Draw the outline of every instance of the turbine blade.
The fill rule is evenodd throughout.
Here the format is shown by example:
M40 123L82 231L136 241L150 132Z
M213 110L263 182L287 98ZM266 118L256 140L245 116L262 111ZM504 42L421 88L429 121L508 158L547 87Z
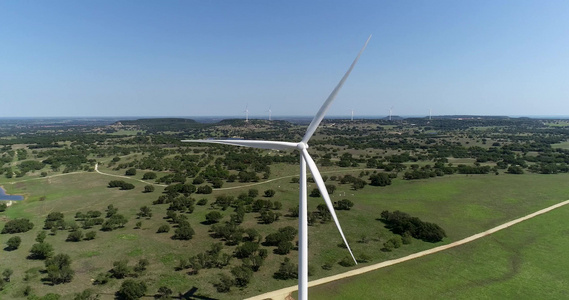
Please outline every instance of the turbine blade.
M334 89L328 97L318 112L315 116L307 129L305 135L302 140L303 143L307 144L309 140L312 136L321 122L334 99L353 69L366 47L368 43L371 38L371 34L355 59L348 70Z
M302 149L302 154L306 161L309 168L325 202L333 218L337 228L341 235L343 240L355 263L358 264L345 237L338 220L332 203L321 175L316 165L313 160L310 156L306 149Z
M297 149L297 143L284 142L278 141L270 141L248 140L181 140L183 142L205 143L231 145L264 149L284 150L291 149Z

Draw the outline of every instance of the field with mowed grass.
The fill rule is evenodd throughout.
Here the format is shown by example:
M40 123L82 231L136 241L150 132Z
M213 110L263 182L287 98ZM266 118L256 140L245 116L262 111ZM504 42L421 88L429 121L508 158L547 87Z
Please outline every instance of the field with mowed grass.
M17 203L0 215L4 220L22 217L28 218L36 225L31 231L20 234L22 243L18 250L1 252L0 266L14 270L12 283L0 293L0 298L17 297L27 284L39 295L51 292L66 295L62 299L73 299L72 294L90 288L101 294L101 299L111 299L123 280L113 279L106 285L93 285L93 280L99 273L109 271L114 261L128 259L132 267L140 258L149 259L150 265L140 278L149 286L147 294L152 296L160 286L166 285L176 293L183 293L194 287L198 288L198 294L221 299L240 299L296 284L296 280L277 280L272 277L286 256L296 263L298 253L294 251L287 255L272 254L274 247L261 247L269 250L270 254L259 272L255 273L246 289L233 288L229 293L219 294L213 286L219 272L229 274L228 269L205 269L193 276L176 269L180 258L202 253L221 240L210 237L211 226L203 223L215 197L223 194L235 196L252 188L258 189L261 197L264 190L275 189L276 195L269 199L283 202L282 217L273 224L258 224L258 213L247 213L241 227L257 229L263 237L285 226L297 227L298 218L288 217L288 209L298 205L298 185L291 182L291 176L298 176L298 169L287 165L273 167L272 181L251 186L247 183L234 183L223 185L234 189L216 191L208 195L192 194L195 199L207 198L209 203L204 206L196 205L193 213L185 215L196 233L190 241L173 240L174 224L169 233L156 233L158 226L169 223L164 219L168 205L151 205L162 194L163 188L156 186L156 192L143 193L144 183L128 179L122 179L135 185L135 189L126 191L106 187L113 178L92 171L20 182L2 184L9 194L21 194L27 197L22 203ZM392 185L385 187L367 186L363 189L355 191L347 184L329 181L337 186L331 200L350 199L355 205L350 211L336 211L356 257L367 257L367 265L403 256L461 239L538 210L569 198L569 174L545 175L530 174L518 175L496 175L454 175L414 181L394 180ZM44 261L26 259L38 232L42 230L45 218L51 212L62 212L67 220L73 220L76 213L92 210L104 211L111 203L130 220L125 227L106 232L95 226L96 238L90 241L66 242L67 230L48 235L45 241L53 245L56 253L70 254L75 277L71 283L51 286L42 282ZM489 278L500 278L517 250L529 237L520 236L517 240L499 239L486 250L484 240L463 247L474 252L463 254L463 249L454 255L442 254L443 260L421 268L416 267L419 274L425 270L450 273L471 261L468 270L476 274L481 282ZM414 239L412 243L389 252L383 251L383 243L393 236L378 219L383 210L403 211L424 221L439 224L449 236L439 243L429 243ZM322 224L318 222L313 226L309 226L309 260L312 271L311 280L343 272L357 267L343 267L337 263L349 253L340 245L341 239L332 221ZM323 175L358 175L361 170L334 168L321 168ZM474 267L473 262L489 263L492 257L487 255L496 255L503 264L499 269ZM557 245L555 236L540 243L539 232L536 236L535 251ZM139 208L146 205L152 208L153 218L136 219ZM323 199L309 197L309 210L314 212ZM447 274L449 280L434 280L443 287L454 285L454 276ZM1 234L0 241L3 248L11 235ZM228 208L221 222L227 221L234 209ZM234 246L224 246L223 253L233 254ZM389 267L390 274L407 265ZM371 298L364 294L360 297L345 296L345 299ZM400 282L408 273L394 274ZM395 295L397 290L395 284L385 283L392 286L391 294ZM311 298L324 292L310 290ZM465 261L452 261L460 255L464 255ZM558 216L559 229L563 224L563 216ZM409 286L401 285L402 290L413 290ZM139 229L135 228L135 222L143 222ZM308 189L309 193L316 186L312 182ZM369 285L369 281L362 280L360 285ZM240 265L234 257L231 265ZM457 276L466 276L463 269ZM547 230L547 225L535 226ZM103 172L114 173L102 167ZM358 279L348 279L357 284ZM549 214L538 218L549 218Z
M326 284L309 289L310 299L567 299L569 295L569 262L566 258L569 247L569 207L565 206L520 223L491 235L461 246L392 266Z

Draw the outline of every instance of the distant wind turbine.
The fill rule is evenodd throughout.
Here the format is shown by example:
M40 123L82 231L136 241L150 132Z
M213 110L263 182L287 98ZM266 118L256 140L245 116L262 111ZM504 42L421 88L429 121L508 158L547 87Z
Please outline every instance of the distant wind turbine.
M394 106L390 107L389 112L389 121L393 120L392 119L392 111L393 107Z
M271 109L272 105L271 105L268 110L268 120L271 121L271 117L272 111Z
M429 109L429 120L431 120L432 114L432 109Z
M354 110L352 108L351 113L351 121L353 121L354 114Z
M245 112L246 118L245 122L248 122L248 115L249 111L248 109L248 105L247 103L245 110L242 112Z
M255 140L184 140L181 142L191 142L221 144L265 149L286 150L286 149L299 150L300 154L300 171L299 214L299 242L298 287L299 299L306 300L308 297L308 252L307 197L307 186L306 165L310 169L317 186L328 208L344 242L354 261L357 262L352 252L344 235L336 215L329 195L321 175L314 161L308 153L308 142L318 127L336 96L353 69L367 45L371 37L371 34L348 70L320 108L308 127L304 136L300 142L269 141Z

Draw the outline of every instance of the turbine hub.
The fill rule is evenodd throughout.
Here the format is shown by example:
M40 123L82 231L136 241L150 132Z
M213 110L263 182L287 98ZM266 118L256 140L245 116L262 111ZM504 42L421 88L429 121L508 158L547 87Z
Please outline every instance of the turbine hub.
M299 142L297 145L297 148L302 151L303 149L307 149L308 147L308 145L307 144L303 142Z

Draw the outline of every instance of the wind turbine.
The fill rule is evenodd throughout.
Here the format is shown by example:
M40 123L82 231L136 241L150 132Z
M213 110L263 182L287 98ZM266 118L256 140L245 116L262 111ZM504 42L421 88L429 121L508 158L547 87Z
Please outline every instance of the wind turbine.
M246 116L246 118L245 122L248 122L248 113L249 113L248 109L248 105L247 103L245 110L242 112L245 112Z
M389 112L389 121L393 120L392 119L392 111L393 107L394 106L390 107Z
M354 114L354 110L352 108L351 113L351 121L353 121Z
M305 134L300 142L269 141L253 140L182 140L182 142L191 142L221 144L267 149L282 150L291 149L300 151L300 171L299 214L299 240L298 287L299 299L303 300L308 299L308 246L307 201L307 182L306 169L307 165L311 172L318 188L330 212L338 230L347 248L355 262L357 262L352 252L344 235L336 215L329 195L321 175L314 161L308 153L308 142L318 127L336 96L353 69L367 45L371 37L371 34L349 68L340 81L325 101L309 125Z
M271 117L272 111L271 109L272 105L271 105L268 110L269 115L268 116L268 120L271 121Z
M432 114L432 109L429 109L429 120L431 120Z

